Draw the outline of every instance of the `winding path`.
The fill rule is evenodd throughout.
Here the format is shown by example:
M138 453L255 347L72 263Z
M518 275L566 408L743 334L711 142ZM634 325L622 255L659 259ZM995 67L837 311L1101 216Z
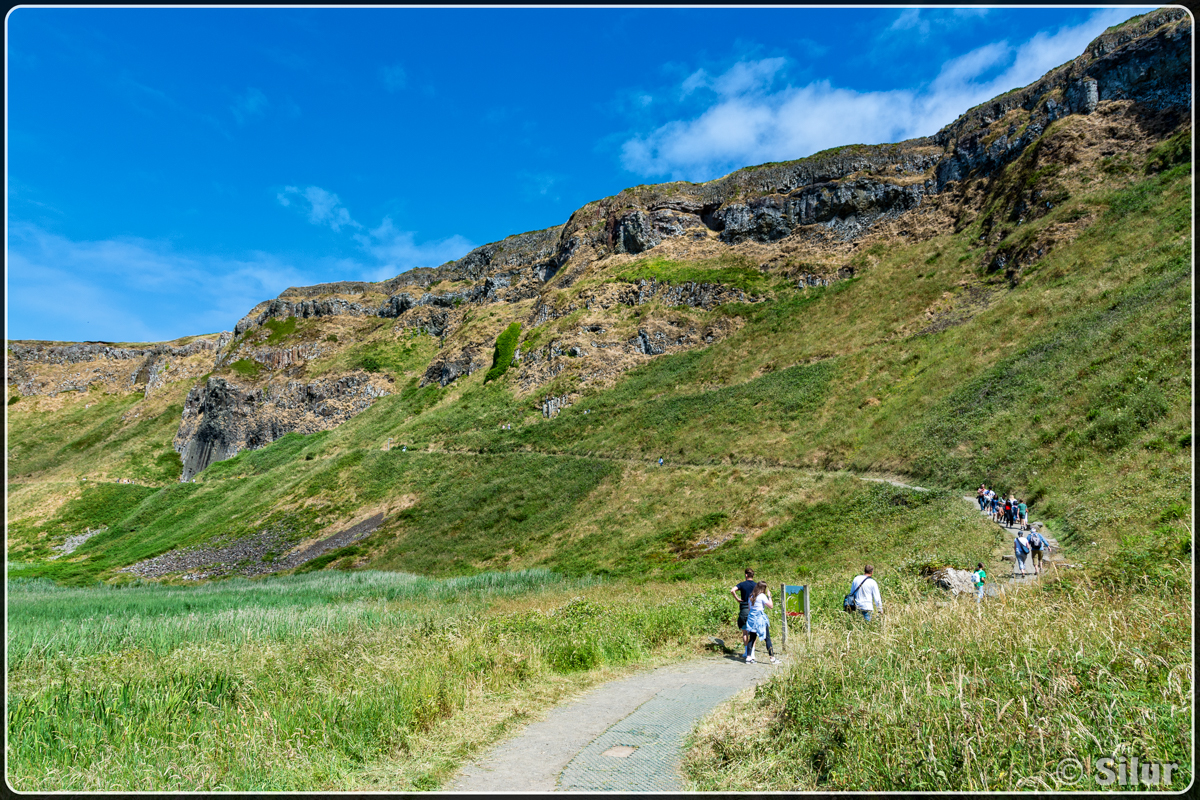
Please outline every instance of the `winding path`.
M705 714L741 690L762 683L783 666L743 663L739 656L727 655L704 658L664 667L596 687L572 703L552 709L544 720L529 725L518 735L466 767L444 788L450 792L638 791L681 791L685 786L679 770L684 737Z

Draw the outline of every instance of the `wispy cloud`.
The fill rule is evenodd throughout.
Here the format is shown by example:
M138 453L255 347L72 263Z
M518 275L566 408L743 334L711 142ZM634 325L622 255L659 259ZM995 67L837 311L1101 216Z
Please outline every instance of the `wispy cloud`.
M328 225L334 232L339 232L343 226L362 230L363 226L352 218L347 208L343 206L337 195L317 186L309 186L302 190L294 186L287 186L276 195L281 206L290 207L295 202L297 207L307 213L309 221L318 225Z
M558 194L552 191L556 185L562 182L565 176L549 173L536 173L522 172L519 176L524 183L525 192L527 196L534 196L551 197L557 201Z
M971 21L987 15L989 8L931 9L909 8L902 11L889 28L889 32L901 32L908 37L916 36L922 39L926 39L933 30L943 33Z
M13 222L9 229L8 270L8 337L22 339L133 341L163 341L186 335L228 330L255 305L289 288L337 280L385 280L414 267L437 266L460 257L476 246L460 235L420 243L414 232L397 229L390 217L370 231L351 219L334 194L313 186L302 192L290 186L291 192L280 192L280 203L303 205L313 223L352 233L349 245L360 254L353 257L292 258L256 251L238 257L182 252L166 241L130 237L77 241L28 222Z
M258 88L248 87L246 91L236 97L234 103L230 106L230 110L239 125L242 125L254 118L264 116L267 109L271 104L267 98Z
M968 108L1008 90L1029 84L1047 71L1078 55L1097 34L1131 16L1136 9L1114 8L1097 11L1085 23L1038 34L1023 43L1001 41L988 44L945 63L933 81L909 89L867 92L839 88L824 79L801 86L774 88L785 80L788 63L783 57L743 61L715 76L697 69L679 84L678 93L684 97L705 89L715 94L712 104L695 117L667 122L647 133L627 138L620 151L623 167L642 176L669 176L674 179L705 180L744 165L798 158L835 145L896 141L933 133ZM920 15L906 16L908 9L892 24L921 25Z
M477 246L465 238L457 234L444 239L417 243L415 232L396 229L391 218L385 216L380 225L364 234L355 234L354 238L365 252L376 261L376 265L368 270L367 274L371 280L386 280L400 273L416 267L434 267L461 257Z
M447 238L418 243L416 232L398 229L391 218L386 215L377 227L369 229L354 219L336 194L318 186L310 186L303 189L293 186L288 186L276 194L280 205L295 208L305 214L312 224L330 227L334 232L351 231L353 240L368 258L368 262L361 266L365 280L383 280L414 267L434 267L458 258L470 251L475 245L465 238L457 234Z
M8 299L8 333L9 337L69 340L160 341L186 335L228 329L256 303L274 296L289 286L318 282L310 272L272 254L256 252L239 259L180 253L167 242L130 238L87 241L75 241L28 223L15 223L9 228ZM69 299L69 313L64 313L65 300Z
M396 92L404 88L407 84L407 75L402 65L398 64L394 64L381 67L380 72L380 76L386 89L390 92Z

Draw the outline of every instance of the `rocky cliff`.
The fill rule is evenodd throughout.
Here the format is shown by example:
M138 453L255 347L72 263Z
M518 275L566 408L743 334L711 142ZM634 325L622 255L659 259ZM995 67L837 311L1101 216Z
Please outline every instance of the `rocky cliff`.
M196 386L189 392L184 405L182 422L175 438L175 447L183 462L182 481L188 481L213 462L230 458L242 450L262 447L291 432L310 433L331 429L369 407L375 399L389 394L388 381L383 377L358 374L331 380L303 383L295 381L263 387L245 387L218 377L210 377L203 386Z

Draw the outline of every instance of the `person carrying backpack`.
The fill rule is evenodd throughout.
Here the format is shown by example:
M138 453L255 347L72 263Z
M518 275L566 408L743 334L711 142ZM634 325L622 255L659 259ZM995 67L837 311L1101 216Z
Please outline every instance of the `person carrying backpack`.
M985 485L981 484L977 491L977 502L981 512L984 510L987 489Z
M1014 553L1016 560L1014 574L1019 568L1019 574L1024 578L1026 574L1025 561L1031 550L1030 544L1023 531L1019 530L1014 540Z
M977 593L977 603L981 602L984 595L984 585L987 575L981 562L977 564L977 570L972 573Z
M1033 570L1035 575L1040 575L1042 571L1043 559L1044 551L1048 550L1048 543L1040 533L1035 529L1030 532L1027 538L1030 544L1031 560Z
M862 613L865 621L871 622L871 612L877 608L879 613L882 613L882 601L877 582L873 577L873 567L869 564L864 567L864 573L852 579L850 592L844 599L843 604L845 609L852 612L856 610Z

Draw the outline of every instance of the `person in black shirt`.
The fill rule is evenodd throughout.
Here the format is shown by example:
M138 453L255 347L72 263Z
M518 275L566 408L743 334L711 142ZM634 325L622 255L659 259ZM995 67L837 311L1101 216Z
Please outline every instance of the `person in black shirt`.
M746 579L731 589L731 593L740 604L738 620L738 627L741 631L746 624L750 609L750 598L757 585L754 579L754 570L748 568L744 571ZM743 647L748 643L748 635L743 629Z

